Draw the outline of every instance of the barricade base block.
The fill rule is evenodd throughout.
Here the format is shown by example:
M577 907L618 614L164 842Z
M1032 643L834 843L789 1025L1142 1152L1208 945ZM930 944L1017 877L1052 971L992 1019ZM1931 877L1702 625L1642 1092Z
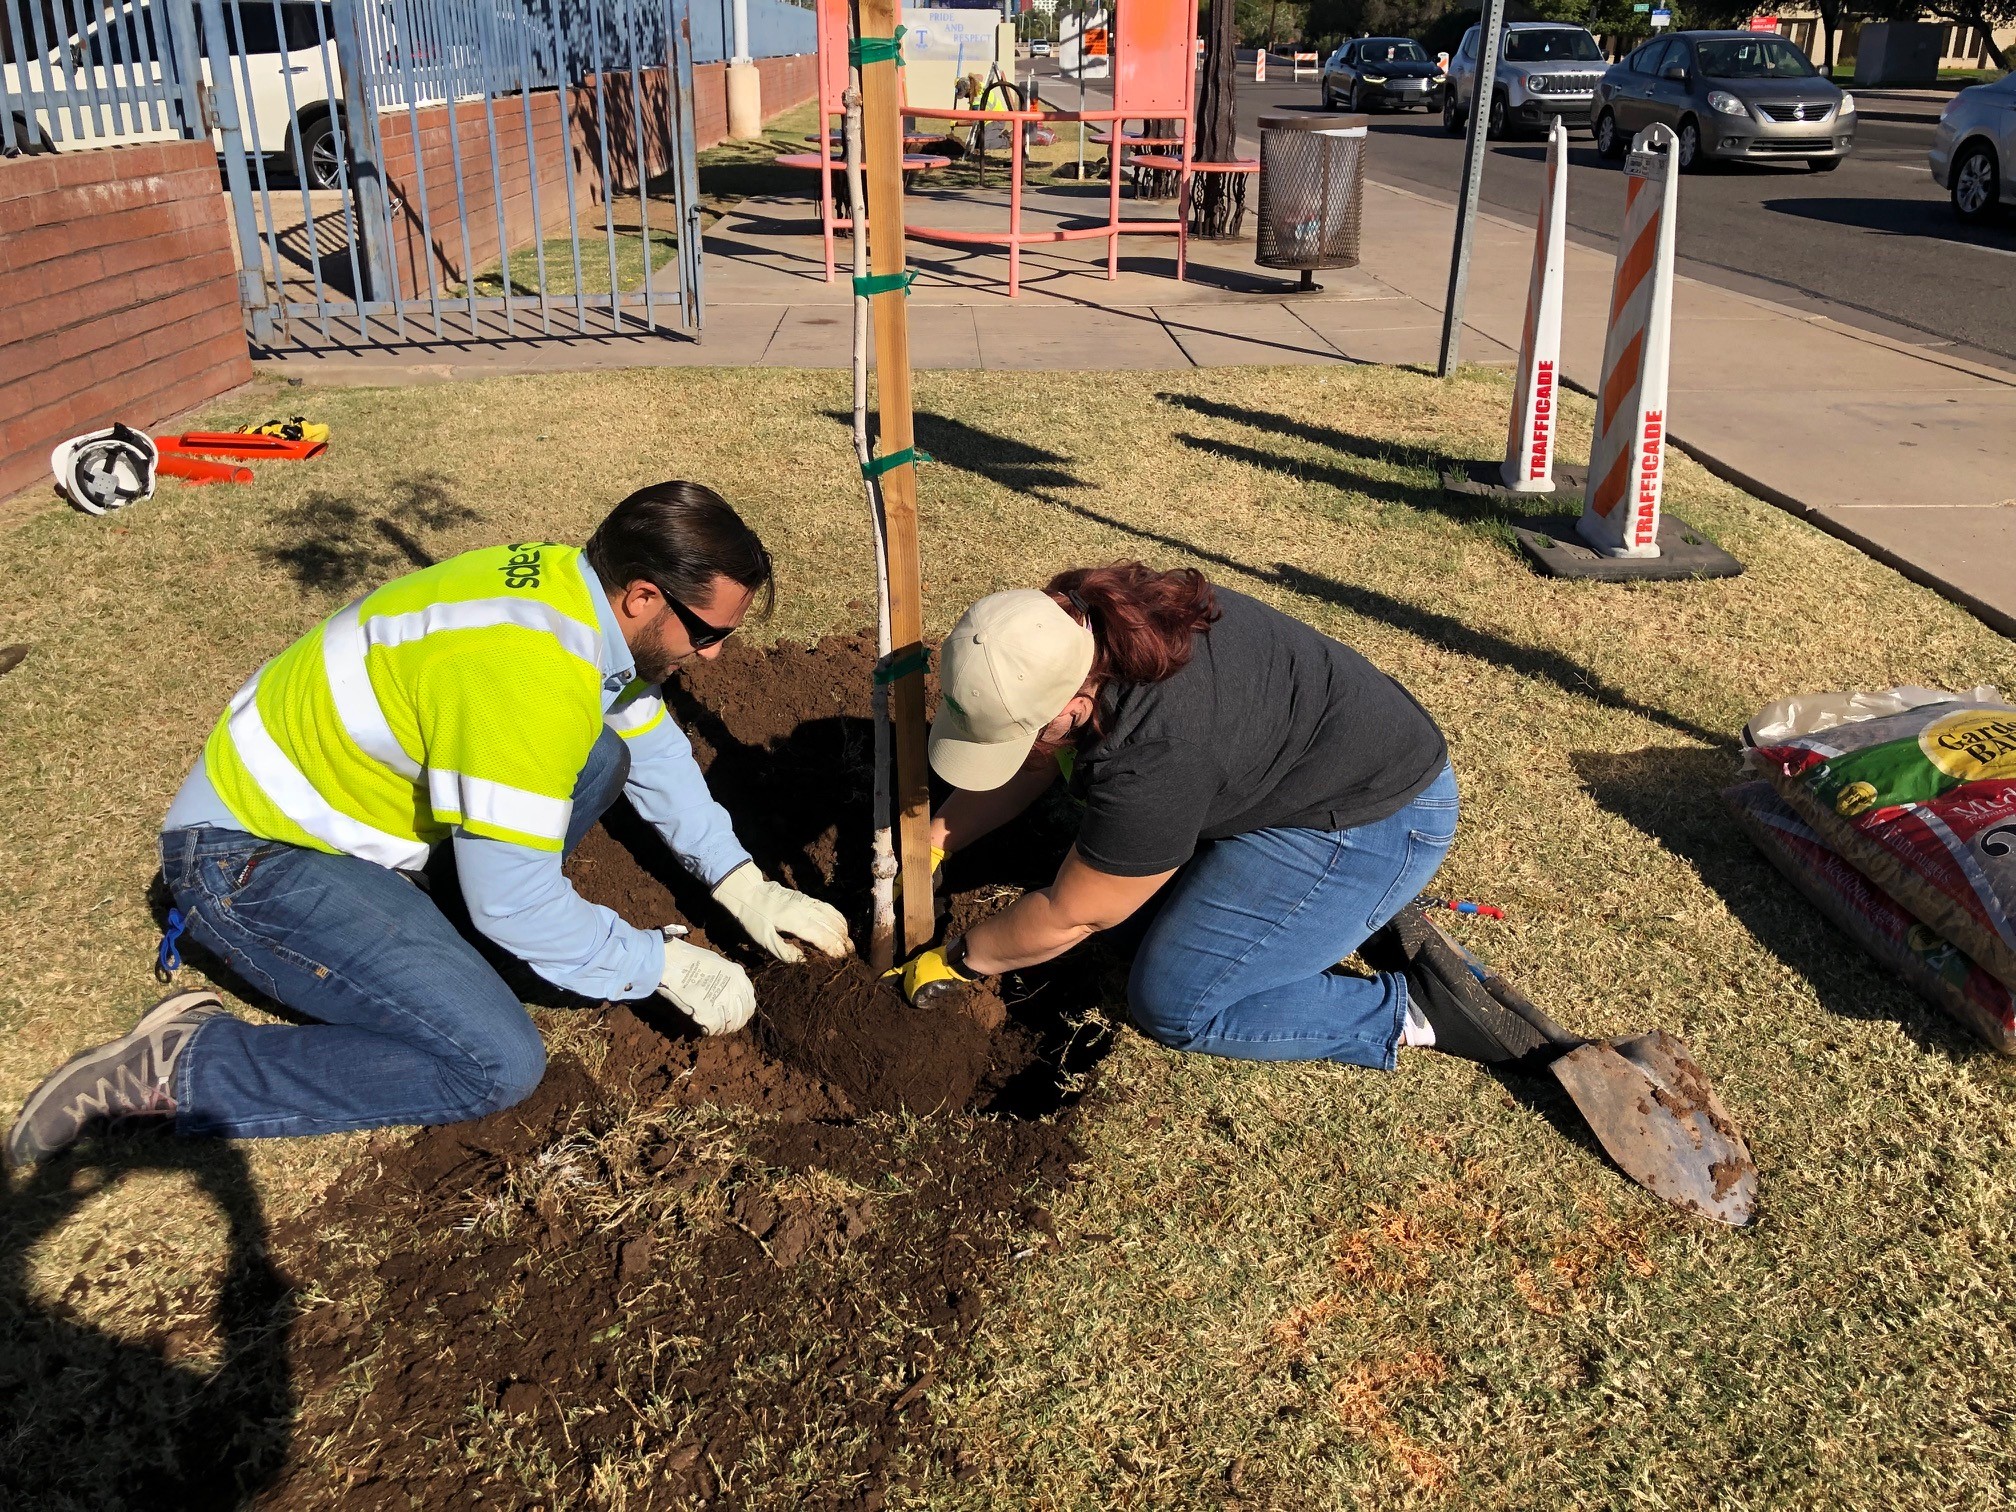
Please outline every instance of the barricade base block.
M1551 501L1549 494L1504 482L1502 462L1494 459L1445 459L1438 470L1444 497L1452 500L1487 501L1516 506L1522 511ZM1586 485L1586 469L1557 462L1552 467L1554 491L1562 493L1580 492Z
M1744 571L1741 562L1677 516L1662 511L1657 528L1658 556L1629 557L1604 555L1586 544L1578 532L1579 517L1570 515L1538 519L1513 527L1513 536L1523 554L1544 575L1605 581L1653 581L1735 577Z

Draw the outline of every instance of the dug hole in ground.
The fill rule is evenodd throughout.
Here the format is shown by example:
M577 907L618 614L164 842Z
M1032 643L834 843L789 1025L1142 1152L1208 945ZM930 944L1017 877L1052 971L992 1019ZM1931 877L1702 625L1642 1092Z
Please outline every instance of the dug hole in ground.
M404 1229L412 1238L382 1258L307 1244L332 1291L344 1288L346 1262L364 1265L382 1289L371 1321L341 1307L307 1312L296 1327L307 1384L330 1384L376 1349L368 1390L307 1430L382 1447L341 1485L341 1505L359 1507L458 1504L495 1472L479 1462L463 1484L440 1462L439 1443L490 1430L547 1459L556 1497L615 1496L634 1506L682 1505L748 1490L771 1451L818 1456L822 1488L807 1505L876 1506L890 1449L930 1438L934 1367L978 1322L991 1278L1011 1255L1043 1247L1053 1226L1044 1204L1079 1157L1068 1115L1107 1042L1094 966L1081 958L973 988L949 1005L912 1009L859 958L778 963L748 946L650 832L620 805L568 864L578 891L642 928L678 923L751 968L760 1007L748 1033L702 1038L655 998L609 1009L600 1053L556 1058L530 1100L484 1120L387 1140L369 1171L335 1191L324 1214L343 1230ZM667 698L746 845L766 872L844 909L857 939L866 939L873 635L864 633L760 651L734 642L717 662L691 664ZM977 846L951 869L951 917L960 927L1045 880L1070 832L1038 823ZM275 1488L283 1503L328 1494L328 1465L310 1465ZM558 1000L520 967L498 960L529 1000Z

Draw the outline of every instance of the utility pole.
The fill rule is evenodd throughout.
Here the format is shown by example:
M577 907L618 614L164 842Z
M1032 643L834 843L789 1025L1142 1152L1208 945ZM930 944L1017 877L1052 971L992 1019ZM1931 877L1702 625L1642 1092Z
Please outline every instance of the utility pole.
M1504 0L1486 0L1480 20L1479 50L1466 135L1462 192L1459 200L1437 375L1446 378L1457 364L1477 208L1487 147L1486 137L1504 14Z

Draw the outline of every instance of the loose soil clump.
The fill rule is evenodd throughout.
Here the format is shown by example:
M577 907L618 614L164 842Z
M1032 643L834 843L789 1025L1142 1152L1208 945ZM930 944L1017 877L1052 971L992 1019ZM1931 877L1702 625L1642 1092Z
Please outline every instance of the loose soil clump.
M956 1446L933 1440L929 1393L1007 1266L1053 1243L1046 1201L1071 1175L1070 1111L1107 1039L1092 973L1081 965L1011 977L954 1009L913 1010L857 959L776 963L752 949L634 816L618 811L569 862L578 889L641 927L679 922L751 967L760 1009L747 1032L704 1039L658 999L599 1009L600 1030L580 1055L556 1055L532 1099L472 1124L383 1137L366 1167L333 1194L313 1227L280 1237L292 1274L311 1282L292 1340L305 1406L292 1462L261 1501L274 1506L419 1507L618 1501L630 1508L797 1503L810 1507L879 1507L901 1464L962 1472ZM857 636L757 653L739 645L667 694L741 837L764 870L841 907L866 937L870 638ZM976 918L1052 872L1069 834L1033 824L959 859L949 880L954 917Z

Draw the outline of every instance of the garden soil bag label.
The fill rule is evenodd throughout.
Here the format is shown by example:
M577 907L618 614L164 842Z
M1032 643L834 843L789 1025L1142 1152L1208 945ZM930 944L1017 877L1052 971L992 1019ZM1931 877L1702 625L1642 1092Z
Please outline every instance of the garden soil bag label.
M1746 758L1828 846L1889 896L2007 985L2016 986L2016 929L2010 918L2016 899L2016 707L1971 699L1934 703L1761 745L1746 752Z
M1906 911L1833 850L1762 780L1726 789L1723 798L1760 851L1840 930L1925 998L1941 1008L2002 1055L2016 1055L2016 993L1972 961L1963 951Z

